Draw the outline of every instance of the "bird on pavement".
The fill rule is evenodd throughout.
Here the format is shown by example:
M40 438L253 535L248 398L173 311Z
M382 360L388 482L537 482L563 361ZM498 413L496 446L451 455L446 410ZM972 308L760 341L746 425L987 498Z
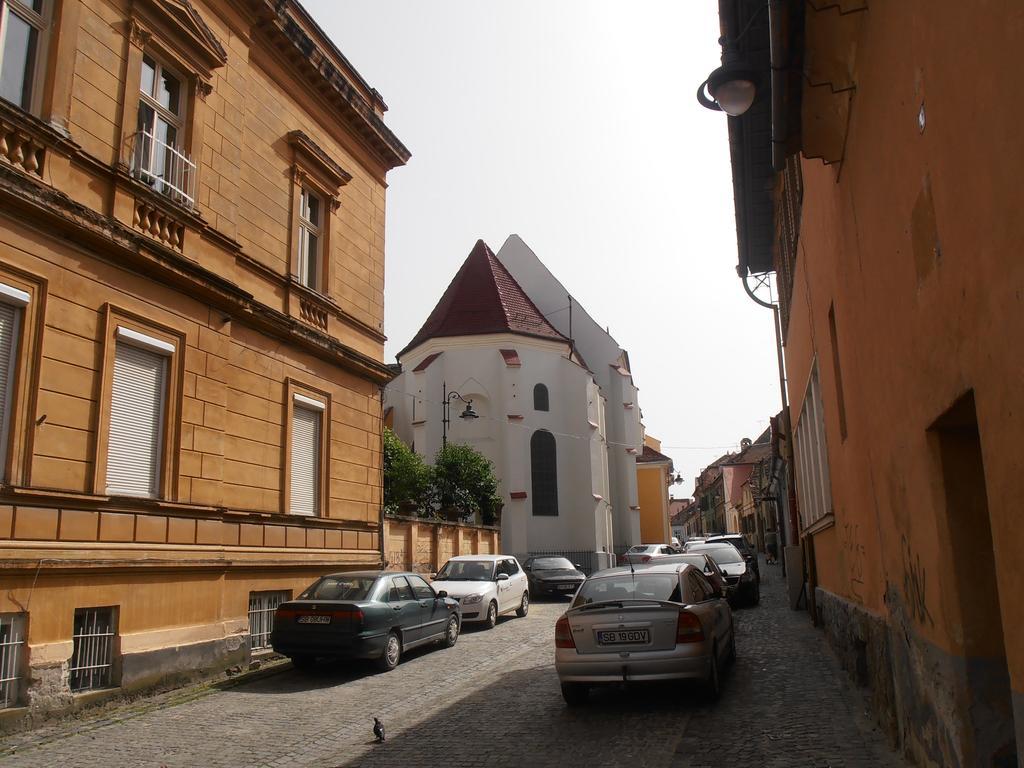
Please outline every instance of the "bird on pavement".
M385 728L383 723L379 719L375 717L374 720L373 732L379 744L385 741Z

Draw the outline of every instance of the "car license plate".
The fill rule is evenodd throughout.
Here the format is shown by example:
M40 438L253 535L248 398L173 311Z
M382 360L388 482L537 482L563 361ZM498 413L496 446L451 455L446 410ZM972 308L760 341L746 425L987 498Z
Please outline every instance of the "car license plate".
M331 616L325 615L304 615L297 618L297 623L310 624L331 624Z
M597 632L597 639L599 644L606 645L645 644L649 642L649 630L643 629L641 630L606 630Z

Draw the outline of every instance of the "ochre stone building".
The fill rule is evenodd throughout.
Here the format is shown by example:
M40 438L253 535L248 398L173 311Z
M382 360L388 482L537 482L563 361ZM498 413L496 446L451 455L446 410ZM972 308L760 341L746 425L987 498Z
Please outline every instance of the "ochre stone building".
M25 712L77 705L102 690L129 690L246 660L266 645L273 606L328 570L380 564L381 386L391 377L383 361L385 175L410 155L383 122L384 103L294 0L3 0L0 137L0 586L0 706Z
M1015 58L1024 43L1024 6L1012 0L975 4L944 0L894 2L785 0L767 5L759 0L720 0L722 29L732 61L756 72L757 96L747 112L729 119L741 276L776 275L795 455L799 525L812 610L854 678L870 692L876 713L894 742L919 764L931 766L1024 766L1024 532L1020 511L1024 490L1021 437L1024 432L1024 271L1020 181L1024 150L1019 134L1024 115Z

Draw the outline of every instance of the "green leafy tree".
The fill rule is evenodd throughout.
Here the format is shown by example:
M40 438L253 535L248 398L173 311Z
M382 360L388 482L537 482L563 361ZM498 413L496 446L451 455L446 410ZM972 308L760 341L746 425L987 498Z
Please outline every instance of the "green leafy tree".
M420 516L432 516L433 507L431 503L432 469L423 462L422 458L397 437L390 428L384 427L384 510L386 514L397 514L401 511L410 511Z
M453 444L448 444L437 453L433 470L433 499L442 511L454 509L458 511L460 517L467 517L479 511L483 524L495 524L502 502L498 494L498 483L493 466L489 460L470 446Z

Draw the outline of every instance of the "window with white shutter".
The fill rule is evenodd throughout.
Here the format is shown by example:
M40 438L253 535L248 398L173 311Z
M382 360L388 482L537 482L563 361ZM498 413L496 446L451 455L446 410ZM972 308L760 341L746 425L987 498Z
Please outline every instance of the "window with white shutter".
M107 494L156 497L160 494L160 473L167 372L167 356L175 348L165 342L119 327L114 356L107 465Z
M324 404L301 395L296 394L294 398L292 419L290 479L290 513L301 515L318 515L320 507L321 454L321 433Z
M8 441L12 393L22 307L28 304L29 294L23 291L0 284L0 467L6 466L6 456Z

